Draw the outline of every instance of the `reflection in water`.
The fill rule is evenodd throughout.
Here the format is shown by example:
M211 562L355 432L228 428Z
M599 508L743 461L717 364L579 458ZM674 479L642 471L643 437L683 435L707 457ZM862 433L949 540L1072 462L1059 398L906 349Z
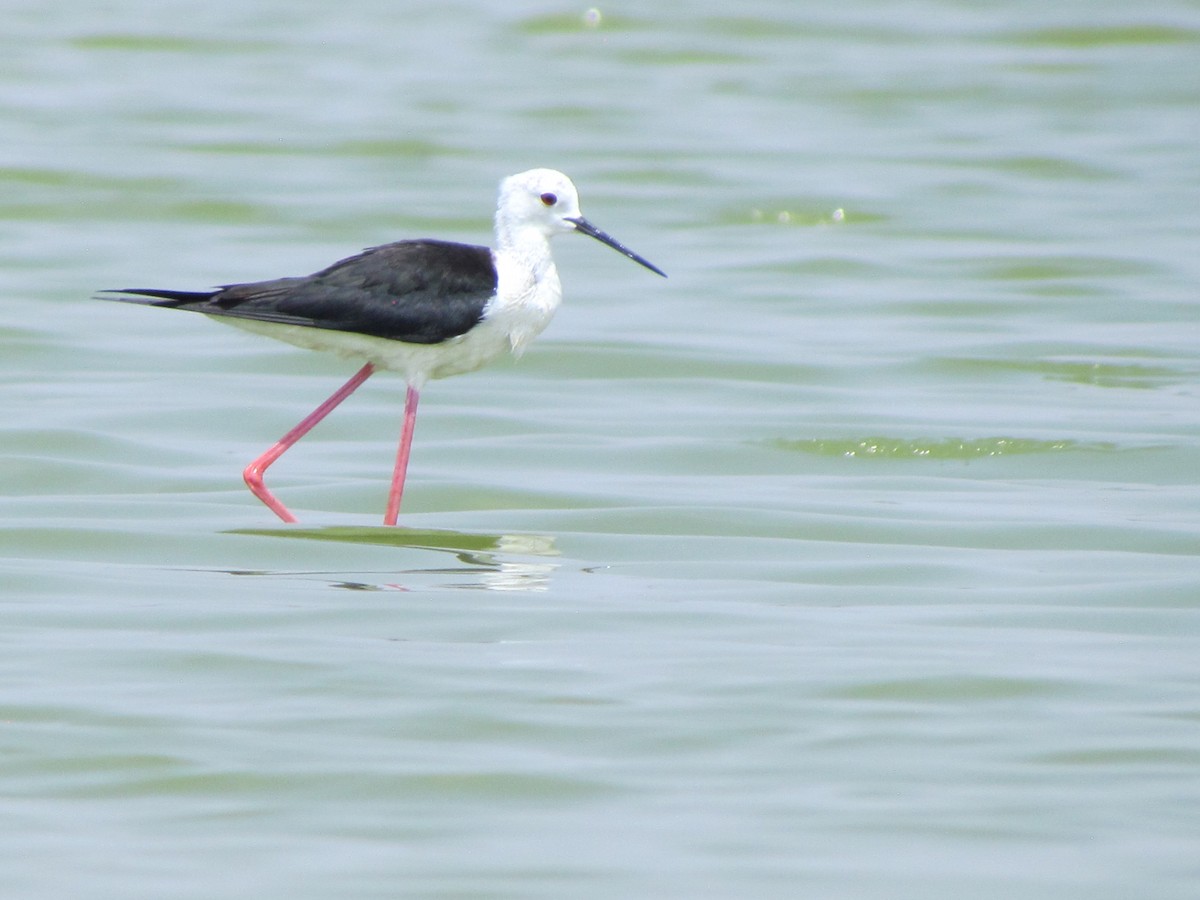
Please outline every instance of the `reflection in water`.
M454 551L494 551L524 555L545 556L558 556L553 537L538 535L493 535L444 530L375 526L330 526L321 528L300 528L290 527L235 529L225 533L310 540L382 545L399 547Z
M413 569L395 573L386 573L387 578L402 575L419 576L442 575L455 579L471 576L466 580L449 582L440 586L469 590L514 591L546 591L550 588L551 575L559 565L551 563L530 563L498 560L490 567L475 566L470 568ZM347 581L330 581L330 587L354 591L409 591L415 588L400 582L383 582ZM236 572L230 574L280 575L285 573L248 572ZM318 576L323 573L304 573L306 577Z
M377 582L339 578L328 583L335 588L360 591L411 591L404 577L446 576L449 580L442 587L503 591L544 591L549 588L551 575L560 565L555 562L520 560L511 557L553 557L559 555L553 537L540 535L491 535L442 530L431 530L384 527L331 526L324 528L300 528L238 529L226 533L235 534L376 545L433 551L452 555L461 565L415 568L377 573L390 581ZM308 571L294 572L236 570L228 573L245 576L297 577L306 579L343 573Z

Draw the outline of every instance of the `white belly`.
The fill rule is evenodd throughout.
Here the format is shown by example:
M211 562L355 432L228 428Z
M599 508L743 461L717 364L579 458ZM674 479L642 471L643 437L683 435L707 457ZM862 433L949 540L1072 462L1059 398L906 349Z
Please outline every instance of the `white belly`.
M410 384L420 387L425 381L471 372L487 364L512 348L509 336L493 322L486 319L468 333L438 344L414 344L348 332L294 325L272 323L226 316L211 316L216 320L245 330L274 338L303 348L331 352L348 359L373 363L377 368L402 373Z

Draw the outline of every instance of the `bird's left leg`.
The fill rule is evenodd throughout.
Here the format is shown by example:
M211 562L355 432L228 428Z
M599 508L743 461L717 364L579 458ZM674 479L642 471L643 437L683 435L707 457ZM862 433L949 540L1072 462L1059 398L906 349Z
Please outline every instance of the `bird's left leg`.
M267 451L248 465L243 472L245 482L254 495L286 523L297 523L297 519L265 486L263 479L267 468L349 396L375 371L374 364L368 363L338 390L287 433Z

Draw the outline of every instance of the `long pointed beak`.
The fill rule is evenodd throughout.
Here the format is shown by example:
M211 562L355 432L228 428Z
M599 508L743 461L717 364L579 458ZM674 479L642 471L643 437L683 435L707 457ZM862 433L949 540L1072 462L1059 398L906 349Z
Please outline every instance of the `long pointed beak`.
M666 273L642 257L626 247L614 238L590 223L583 216L565 219L575 225L576 230L597 240L610 247L653 272L665 278Z

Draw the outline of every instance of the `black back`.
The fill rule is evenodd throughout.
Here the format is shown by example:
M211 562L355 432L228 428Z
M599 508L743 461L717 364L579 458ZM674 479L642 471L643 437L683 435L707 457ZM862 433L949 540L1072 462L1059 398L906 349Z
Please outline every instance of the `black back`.
M338 262L310 276L228 285L211 292L190 292L154 289L131 289L115 292L132 296L116 298L208 314L351 332L410 343L435 344L465 333L481 321L487 302L496 294L497 276L489 248L435 240L410 240L378 246Z

